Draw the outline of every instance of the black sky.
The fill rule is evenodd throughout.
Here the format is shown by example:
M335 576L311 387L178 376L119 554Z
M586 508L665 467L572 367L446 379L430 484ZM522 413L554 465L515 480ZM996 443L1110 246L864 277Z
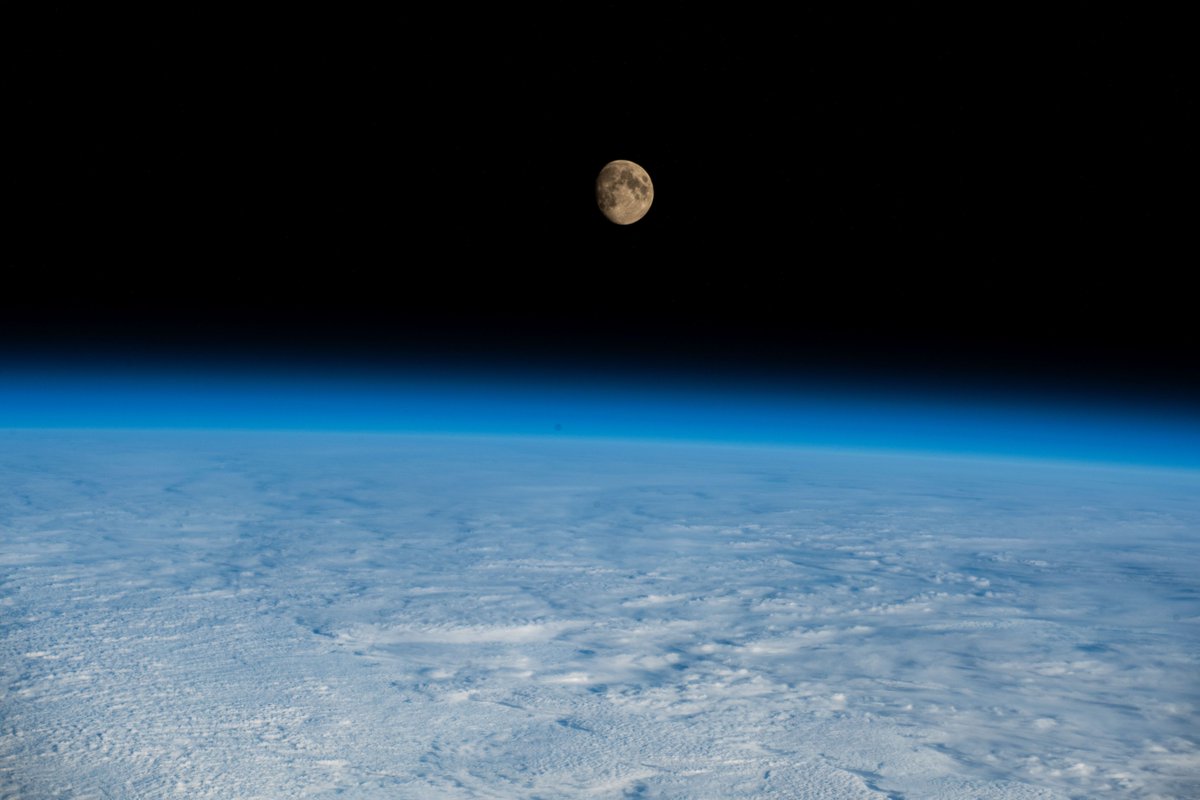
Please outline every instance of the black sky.
M650 13L618 4L571 11L403 12L379 18L87 17L60 12L29 23L17 54L13 196L17 201L0 304L0 346L31 359L104 352L194 358L223 354L384 362L411 357L749 371L786 376L814 369L1050 384L1195 398L1199 379L1194 300L1183 287L1194 257L1188 119L1196 108L1185 83L1180 20L1089 4L1071 4L1049 14L1014 9L955 11L925 5L847 10L841 4L777 11L667 4ZM591 181L615 157L638 161L656 181L656 205L636 226L614 227L595 209Z

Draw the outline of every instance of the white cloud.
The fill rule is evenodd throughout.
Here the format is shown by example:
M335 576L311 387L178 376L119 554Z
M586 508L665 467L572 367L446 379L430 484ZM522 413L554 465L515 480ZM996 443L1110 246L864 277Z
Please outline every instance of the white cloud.
M1200 619L1200 475L1008 462L956 461L794 450L623 443L275 434L12 432L0 457L0 766L0 796L118 796L129 793L252 798L349 793L356 797L858 797L987 798L1148 797L1193 793L1200 758L1195 620Z

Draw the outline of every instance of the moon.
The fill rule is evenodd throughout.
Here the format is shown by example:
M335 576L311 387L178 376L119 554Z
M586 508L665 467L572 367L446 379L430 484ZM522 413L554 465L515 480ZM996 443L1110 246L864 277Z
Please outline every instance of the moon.
M606 218L615 224L626 225L639 221L647 212L653 202L654 188L648 173L638 164L625 160L614 160L607 164L600 172L596 180L596 197L598 206Z

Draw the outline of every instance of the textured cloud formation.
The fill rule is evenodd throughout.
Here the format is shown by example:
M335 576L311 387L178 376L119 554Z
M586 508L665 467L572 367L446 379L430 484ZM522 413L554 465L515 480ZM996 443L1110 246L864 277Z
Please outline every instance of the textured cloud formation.
M0 432L0 797L326 797L624 797L953 798L1180 797L1197 793L1200 652L1200 474L1016 462L953 460L767 448L330 434L111 433Z

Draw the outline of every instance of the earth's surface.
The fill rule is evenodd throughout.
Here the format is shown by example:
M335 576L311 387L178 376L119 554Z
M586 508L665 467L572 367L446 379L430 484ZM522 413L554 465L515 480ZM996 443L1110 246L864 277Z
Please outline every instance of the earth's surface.
M956 798L1195 797L1200 789L1200 472L789 449L572 440L275 433L10 431L0 433L0 792L3 798L618 798Z

